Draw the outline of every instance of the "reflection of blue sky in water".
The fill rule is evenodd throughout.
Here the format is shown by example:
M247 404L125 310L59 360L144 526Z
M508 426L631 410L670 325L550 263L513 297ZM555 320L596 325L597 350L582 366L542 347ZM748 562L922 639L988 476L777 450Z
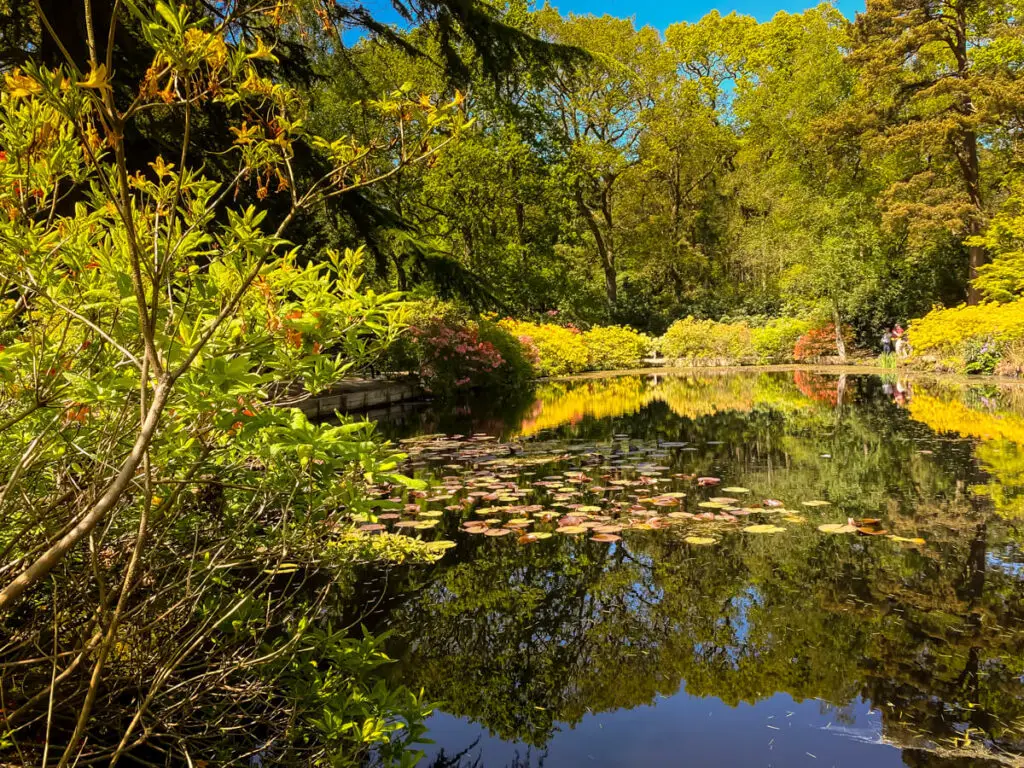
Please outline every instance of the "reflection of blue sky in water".
M660 768L664 766L715 766L743 768L750 766L835 766L839 768L894 768L904 765L900 751L881 742L881 715L859 699L840 712L813 699L797 703L788 695L778 694L753 706L747 704L731 707L714 698L697 698L682 692L660 699L656 706L642 706L613 713L588 714L575 728L563 727L546 750L505 742L489 735L479 725L441 713L429 720L435 739L447 746L446 756L479 740L469 755L480 758L484 768L510 766L518 753L522 765L556 768L583 766L614 768ZM431 759L439 752L438 746L427 751Z

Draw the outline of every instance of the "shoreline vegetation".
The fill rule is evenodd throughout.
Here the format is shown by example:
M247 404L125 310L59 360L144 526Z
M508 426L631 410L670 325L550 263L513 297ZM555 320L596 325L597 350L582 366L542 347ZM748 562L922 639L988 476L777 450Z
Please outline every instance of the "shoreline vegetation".
M723 322L686 317L671 324L663 335L654 337L625 326L595 326L583 331L570 322L528 321L472 315L449 304L434 301L413 304L411 329L390 348L384 365L420 381L427 392L442 399L473 391L513 394L533 382L605 371L763 368L777 365L858 366L883 371L910 371L1018 378L1024 371L1024 300L1001 305L987 304L940 309L910 321L907 335L910 351L904 356L878 354L857 342L851 327L844 327L840 336L833 323L787 317Z

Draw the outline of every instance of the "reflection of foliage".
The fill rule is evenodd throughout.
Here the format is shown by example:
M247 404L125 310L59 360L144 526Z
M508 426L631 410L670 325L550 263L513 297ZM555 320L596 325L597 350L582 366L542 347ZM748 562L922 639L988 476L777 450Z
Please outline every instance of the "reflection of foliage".
M636 412L650 401L653 393L647 384L647 380L637 376L628 376L569 383L551 382L538 389L537 399L528 415L522 421L519 430L520 434L527 436L565 424L576 424L586 416L602 418Z
M1024 445L1024 414L997 409L997 401L989 401L990 409L970 407L958 395L957 391L947 389L936 395L926 394L920 386L908 406L912 418L926 424L933 430L940 433L953 433L961 436L979 438L983 440L1007 440Z
M623 376L574 382L551 382L538 388L536 400L530 412L519 427L519 435L530 436L546 429L578 424L584 417L602 418L632 414L653 402L664 402L675 415L692 419L720 412L748 412L758 405L784 411L813 407L786 377L762 374L747 374L731 376L709 374L704 375L656 377Z
M992 480L982 485L976 485L972 489L976 494L988 496L992 500L995 510L1003 517L1018 519L1024 519L1024 446L1007 440L986 441L977 446L975 453L982 468L991 475Z
M794 382L801 393L814 401L834 406L838 400L838 393L836 385L832 377L828 377L806 371L799 370L794 372Z
M879 394L877 380L850 379L843 409L817 407L800 393L788 375L686 376L649 383L637 376L617 380L623 400L604 419L550 420L558 437L599 442L621 431L634 437L628 448L613 446L566 461L596 476L600 462L655 455L667 475L719 467L727 481L797 504L800 499L828 498L834 505L775 539L726 534L714 548L688 548L674 532L627 531L622 544L610 549L582 539L560 537L523 548L511 541L463 540L421 588L388 616L399 637L393 654L401 658L401 679L445 701L448 712L477 720L502 738L540 745L549 741L558 723L576 724L586 714L652 703L685 687L688 695L716 697L730 704L760 701L778 691L840 707L862 694L882 710L885 740L915 750L962 756L1024 751L1014 727L1024 715L1024 641L1020 575L991 565L1008 549L1001 532L978 515L965 488L978 480L966 442L941 440ZM924 548L906 548L885 539L820 535L814 522L870 515L883 516L890 531L928 540ZM550 404L576 402L588 417L614 390L610 381L589 381L542 389ZM701 450L691 453L658 444L663 437L682 435ZM536 475L566 470L552 465ZM961 735L974 728L970 745Z

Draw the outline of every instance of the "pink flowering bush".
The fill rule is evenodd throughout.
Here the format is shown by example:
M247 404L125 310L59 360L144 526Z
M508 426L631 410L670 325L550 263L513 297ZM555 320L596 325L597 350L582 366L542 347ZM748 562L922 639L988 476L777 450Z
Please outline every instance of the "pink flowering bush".
M389 368L416 374L431 393L443 397L475 389L483 389L500 394L528 387L533 374L528 353L512 335L488 319L472 320L450 304L433 300L413 303L409 326L402 339L390 349Z

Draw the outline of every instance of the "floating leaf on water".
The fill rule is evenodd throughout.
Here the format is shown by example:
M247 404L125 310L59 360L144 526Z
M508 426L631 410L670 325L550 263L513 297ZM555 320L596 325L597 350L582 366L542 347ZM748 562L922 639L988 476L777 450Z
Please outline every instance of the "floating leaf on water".
M874 526L878 525L882 520L878 518L862 518L857 520L853 520L851 524L858 526Z
M599 533L590 537L590 540L595 542L608 543L616 542L621 540L621 536L609 533Z
M858 529L854 526L849 524L837 523L830 523L826 524L818 525L818 530L825 533L836 534L842 534L855 533Z
M743 531L747 533L762 534L771 534L785 532L786 528L770 524L758 524L745 527Z
M810 500L802 502L803 506L812 507L821 507L828 506L831 504L829 501L821 500Z
M414 528L418 526L420 521L412 520L402 520L395 523L394 526L397 528Z
M365 524L359 526L357 529L363 532L374 532L383 531L387 528L381 524Z
M769 508L779 508L784 507L784 502L776 499L766 499L762 501L763 506Z
M896 535L890 535L889 538L896 542L907 543L917 545L923 545L927 542L922 538L908 538Z
M590 513L601 512L603 508L598 506L588 505L580 506L576 511L584 513Z
M448 540L437 540L439 541L428 542L425 547L429 550L436 550L441 551L453 548L457 545L455 542Z
M422 521L417 521L413 527L418 530L422 530L434 528L438 525L438 521L434 520L420 520Z
M691 519L695 516L691 513L679 511L667 513L669 518L678 519Z
M885 529L879 529L864 527L857 528L857 532L864 535L875 536L885 535L889 532Z
M504 536L512 533L512 530L507 528L491 528L484 531L484 535L493 537Z
M378 520L395 520L400 519L401 515L397 513L383 513L378 515L377 516Z
M722 488L723 492L729 493L742 494L746 494L751 493L749 489L743 487L733 486Z
M567 534L580 534L588 532L588 529L582 525L568 525L556 529L556 533Z
M701 546L706 545L711 545L717 543L716 539L711 537L689 536L683 540L688 544Z
M622 526L616 525L605 525L592 529L595 533L616 534L620 533L623 529Z
M420 517L433 518L439 518L443 516L443 512L439 510L427 510L421 513L420 512Z
M697 484L700 486L712 486L717 485L721 483L721 479L713 477L697 477Z
M726 506L724 503L716 501L706 501L698 503L698 506L703 508L720 509Z
M465 532L472 534L485 534L491 529L485 526L475 526L464 528Z
M794 514L784 514L782 517L783 520L794 523L802 523L806 522L806 518L798 514Z

